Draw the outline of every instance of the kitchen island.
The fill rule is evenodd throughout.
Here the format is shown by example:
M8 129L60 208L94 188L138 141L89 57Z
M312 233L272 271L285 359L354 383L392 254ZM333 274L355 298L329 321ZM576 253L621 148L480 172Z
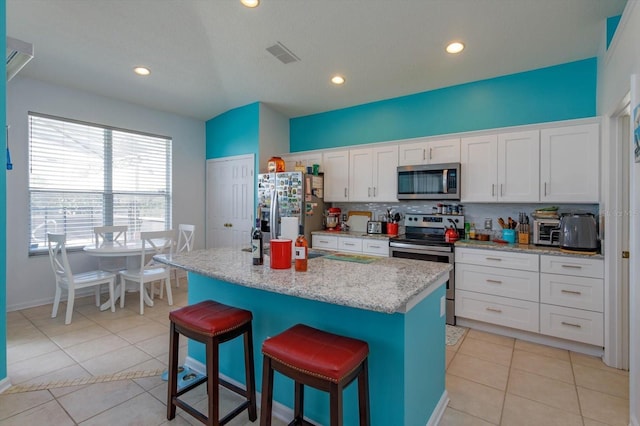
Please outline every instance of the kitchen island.
M161 258L157 260L189 271L189 304L208 299L250 310L253 317L257 390L261 389L262 358L260 348L263 340L298 323L304 323L327 331L366 340L370 345L369 368L372 425L416 425L435 424L444 411L448 400L445 388L445 322L444 311L445 283L452 265L395 258L344 257L339 261L331 255L309 259L307 272L295 272L294 268L283 270L270 270L268 255L263 266L252 266L250 253L229 249L209 249L174 255L171 259ZM222 345L220 367L222 374L241 384L244 380L241 339ZM311 420L324 425L328 422L328 395L310 388L305 394L305 414ZM290 379L275 375L274 412L288 415L287 408L293 405L293 384ZM345 390L344 411L345 425L358 425L357 386L351 385ZM198 370L204 366L204 347L196 342L189 342L187 363Z

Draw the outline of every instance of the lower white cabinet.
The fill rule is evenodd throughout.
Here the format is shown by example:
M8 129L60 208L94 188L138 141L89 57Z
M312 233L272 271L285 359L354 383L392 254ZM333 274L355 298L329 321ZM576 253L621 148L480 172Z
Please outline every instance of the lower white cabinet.
M312 242L311 247L319 249L336 250L341 252L356 253L379 256L389 256L389 244L387 239L378 239L362 238L345 236L318 234L320 235L312 235Z
M460 290L456 290L455 301L455 311L457 316L473 319L504 326L534 332L539 332L539 303L533 302Z
M602 346L604 341L604 299L603 260L584 257L542 255L495 250L455 248L456 262L455 268L456 284L455 304L457 316L598 346Z

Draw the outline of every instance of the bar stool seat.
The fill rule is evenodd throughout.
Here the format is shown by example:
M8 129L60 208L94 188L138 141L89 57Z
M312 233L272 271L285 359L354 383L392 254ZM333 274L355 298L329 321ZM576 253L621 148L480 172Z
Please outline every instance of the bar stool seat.
M206 425L220 425L228 422L244 410L248 408L249 421L255 421L257 417L252 337L252 312L226 305L210 300L208 300L170 312L170 339L169 372L167 407L167 419L171 420L175 417L176 407L180 407ZM179 390L177 388L179 334L206 344L206 376ZM246 390L219 378L219 345L242 335L244 336L244 346L246 385ZM207 381L208 405L208 417L178 397ZM219 384L244 397L246 400L223 418L219 420Z
M264 341L262 347L262 352L264 356L262 390L261 426L269 426L271 422L273 391L273 372L277 371L293 379L295 383L294 419L290 424L310 424L304 420L304 384L330 393L330 422L332 426L342 425L342 390L357 378L360 421L360 425L369 425L370 418L368 388L368 358L369 348L367 342L322 331L302 324L298 324L279 334Z

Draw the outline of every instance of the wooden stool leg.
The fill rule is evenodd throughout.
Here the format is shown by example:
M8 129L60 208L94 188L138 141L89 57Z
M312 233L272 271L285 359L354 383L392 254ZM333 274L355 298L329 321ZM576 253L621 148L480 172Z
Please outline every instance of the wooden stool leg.
M207 374L208 411L208 426L215 426L219 425L219 380L218 374L219 364L219 341L214 338L207 340L206 347L206 352L207 360L206 364Z
M366 357L362 364L361 370L358 376L358 392L359 406L360 426L369 426L370 424L369 390L368 381L368 360Z
M330 396L330 426L343 426L343 401L342 395L343 391L343 387L339 384L331 383L329 392Z
M177 391L178 356L179 340L179 334L175 329L175 324L171 321L170 328L170 350L169 355L168 378L167 405L167 419L171 420L175 418L176 411L176 407L173 400L176 395Z
M296 380L294 386L294 421L297 424L303 424L304 414L304 385Z
M253 352L252 325L249 324L248 330L244 335L245 357L246 390L249 403L248 409L249 421L254 422L257 418L257 405L256 396L255 373L253 359L254 355Z
M271 358L264 356L263 359L263 367L262 390L261 407L260 426L271 426L272 409L273 391L273 383L274 373L271 364Z

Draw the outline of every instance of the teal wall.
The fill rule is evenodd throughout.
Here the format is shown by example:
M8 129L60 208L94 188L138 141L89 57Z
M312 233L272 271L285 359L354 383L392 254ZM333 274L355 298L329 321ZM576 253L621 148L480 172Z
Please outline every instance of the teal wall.
M7 375L6 312L6 233L4 229L0 234L0 380L6 379ZM1 79L0 88L0 129L0 146L3 152L6 150L6 132L4 131L6 124L6 79ZM6 229L6 156L3 156L5 160L0 168L0 222ZM6 51L6 24L5 19L0 19L0 36L5 47L2 51ZM5 0L0 0L0 10L2 10L2 16L6 16L6 5ZM6 61L0 65L0 75L6 75Z
M608 49L618 27L621 18L621 14L617 16L609 17L606 22L606 48Z
M589 117L596 116L597 59L592 58L574 62L410 95L302 117L290 119L290 152L345 146L443 134Z
M257 102L245 106L236 108L211 119L206 122L206 158L208 159L254 153L257 157L259 145L259 103Z

